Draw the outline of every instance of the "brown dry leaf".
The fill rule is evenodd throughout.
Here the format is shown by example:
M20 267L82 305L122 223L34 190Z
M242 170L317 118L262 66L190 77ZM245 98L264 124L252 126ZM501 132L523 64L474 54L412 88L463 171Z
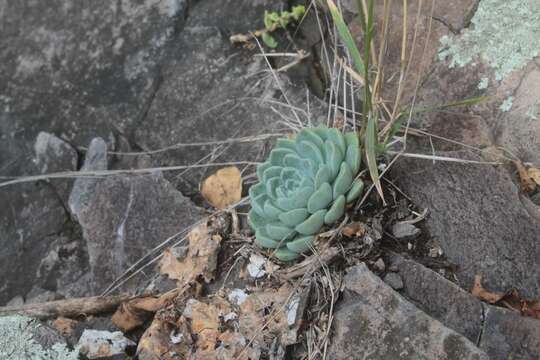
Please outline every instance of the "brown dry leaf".
M138 298L121 304L111 318L112 322L122 331L125 333L130 331L142 325L147 320L150 318L151 314L169 305L179 294L179 290L177 290L164 294L159 297L150 297Z
M496 303L502 299L506 295L503 293L495 293L487 291L481 284L482 276L478 274L475 277L473 289L471 291L472 295L480 299L492 304Z
M349 237L362 237L365 233L366 230L364 224L360 222L352 222L354 223L347 224L341 231L344 236Z
M241 174L238 168L233 166L234 167L227 167L219 170L214 174L205 179L202 185L201 194L211 205L218 209L224 209L240 201L242 190L242 183Z
M521 161L515 160L514 163L517 169L519 175L520 181L520 186L522 191L526 193L528 193L534 191L536 187L535 180L534 182L528 172L525 168Z
M191 335L185 326L179 328L172 324L159 318L155 317L150 326L143 334L138 344L137 351L140 358L154 358L164 360L178 360L178 354L189 354L192 344L191 339Z
M182 286L191 282L202 275L207 283L213 279L217 263L218 250L222 239L219 235L210 236L208 226L204 223L194 228L188 236L189 242L187 253L185 257L180 260L175 252L175 249L168 249L164 251L163 256L160 262L160 272L172 279L178 280L178 283Z
M72 335L74 330L75 325L79 322L78 321L63 317L59 317L55 320L54 320L52 324L55 329L62 335L67 337Z
M527 171L528 177L533 180L536 184L536 185L540 186L540 169L532 167L531 167L527 169Z

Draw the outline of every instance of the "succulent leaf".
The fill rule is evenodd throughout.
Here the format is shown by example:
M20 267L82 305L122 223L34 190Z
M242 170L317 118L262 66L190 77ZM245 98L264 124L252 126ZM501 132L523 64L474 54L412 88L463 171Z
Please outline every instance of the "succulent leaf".
M273 255L280 260L287 261L293 260L312 247L316 237L324 225L331 225L344 215L346 204L358 198L363 191L364 185L361 179L354 180L360 170L361 160L360 142L356 133L341 133L338 129L321 127L302 129L294 139L278 139L276 146L271 152L267 161L257 167L259 183L251 187L249 191L252 207L248 215L248 223L255 232L255 242L260 246L274 250Z

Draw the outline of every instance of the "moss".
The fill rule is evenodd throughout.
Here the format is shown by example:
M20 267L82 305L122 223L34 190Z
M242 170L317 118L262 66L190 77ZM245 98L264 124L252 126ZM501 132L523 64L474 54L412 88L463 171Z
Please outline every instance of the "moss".
M529 60L540 54L540 2L536 0L481 0L477 10L471 21L471 25L458 36L445 36L440 39L442 47L439 53L440 59L450 58L450 67L463 66L472 62L479 57L494 69L496 79L501 80L514 70L523 68Z
M79 359L78 351L70 351L65 344L57 343L45 350L34 338L34 333L41 324L33 319L21 316L9 316L7 317L0 317L0 359L18 359L41 360L74 360Z

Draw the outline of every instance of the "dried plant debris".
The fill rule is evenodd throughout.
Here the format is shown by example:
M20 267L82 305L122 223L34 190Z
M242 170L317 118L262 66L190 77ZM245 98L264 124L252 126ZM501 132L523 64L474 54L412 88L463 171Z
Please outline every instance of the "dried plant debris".
M213 280L217 262L217 257L222 238L219 234L211 234L207 224L201 224L193 229L188 236L189 243L187 248L181 247L170 248L164 251L163 256L160 262L160 272L172 279L176 279L180 287L191 282L201 276L207 282Z
M482 275L476 275L473 288L472 287L471 293L476 297L491 304L500 305L519 312L524 316L532 317L540 320L540 300L524 300L515 289L513 289L503 293L497 293L486 290L482 285Z
M120 305L112 317L112 322L120 329L124 332L128 332L144 324L150 318L152 314L159 310L164 308L173 302L179 294L181 290L175 290L158 297L154 297L150 296L131 300Z
M189 359L193 360L212 359L232 360L237 359L259 359L263 353L268 352L275 338L284 346L297 342L298 319L302 317L301 310L308 293L295 291L290 285L286 284L277 289L238 289L224 290L213 296L203 299L189 298L180 314L174 309L158 313L150 326L139 340L138 353L152 354L161 359Z
M204 180L201 191L202 196L214 207L218 209L224 209L240 201L242 190L242 180L240 170L236 167L227 167L217 171L217 172Z

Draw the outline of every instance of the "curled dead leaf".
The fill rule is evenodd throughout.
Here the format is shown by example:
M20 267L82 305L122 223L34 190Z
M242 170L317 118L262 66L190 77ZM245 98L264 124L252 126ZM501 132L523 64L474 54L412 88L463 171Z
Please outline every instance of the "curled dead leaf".
M532 167L531 167L527 169L527 173L530 179L532 179L537 186L540 186L540 169Z
M240 201L242 190L242 183L241 174L238 168L233 166L234 167L227 167L219 170L214 174L205 179L202 185L201 194L211 205L218 209L224 209Z
M474 281L474 285L471 291L472 295L480 299L490 303L494 304L501 300L504 296L504 293L495 293L487 291L482 285L482 275L476 274Z
M519 312L524 316L532 317L540 320L540 300L528 300L522 299L517 290L513 289L504 293L495 293L487 291L481 284L482 275L476 275L473 288L471 292L473 295L480 299L490 303L504 306L509 309Z
M53 327L62 335L67 337L73 335L74 329L78 321L63 317L58 317L57 319L52 322Z
M217 264L217 258L218 252L222 238L218 235L210 235L206 222L194 228L190 233L188 237L189 242L187 252L182 258L176 248L170 248L164 251L163 256L159 264L161 273L172 279L178 280L178 283L182 286L194 280L198 277L202 275L207 282L212 281Z
M341 231L344 236L349 237L361 237L365 234L366 230L364 224L360 222L352 222L343 227L342 231Z
M119 329L125 333L130 331L140 326L150 318L153 313L167 306L178 296L180 291L177 288L177 290L164 294L159 297L154 297L150 296L142 298L137 298L121 304L113 315L111 320Z
M520 187L523 192L528 193L529 193L535 190L536 186L535 181L533 181L533 180L524 166L521 161L515 159L514 163L517 169L519 175L520 181Z

